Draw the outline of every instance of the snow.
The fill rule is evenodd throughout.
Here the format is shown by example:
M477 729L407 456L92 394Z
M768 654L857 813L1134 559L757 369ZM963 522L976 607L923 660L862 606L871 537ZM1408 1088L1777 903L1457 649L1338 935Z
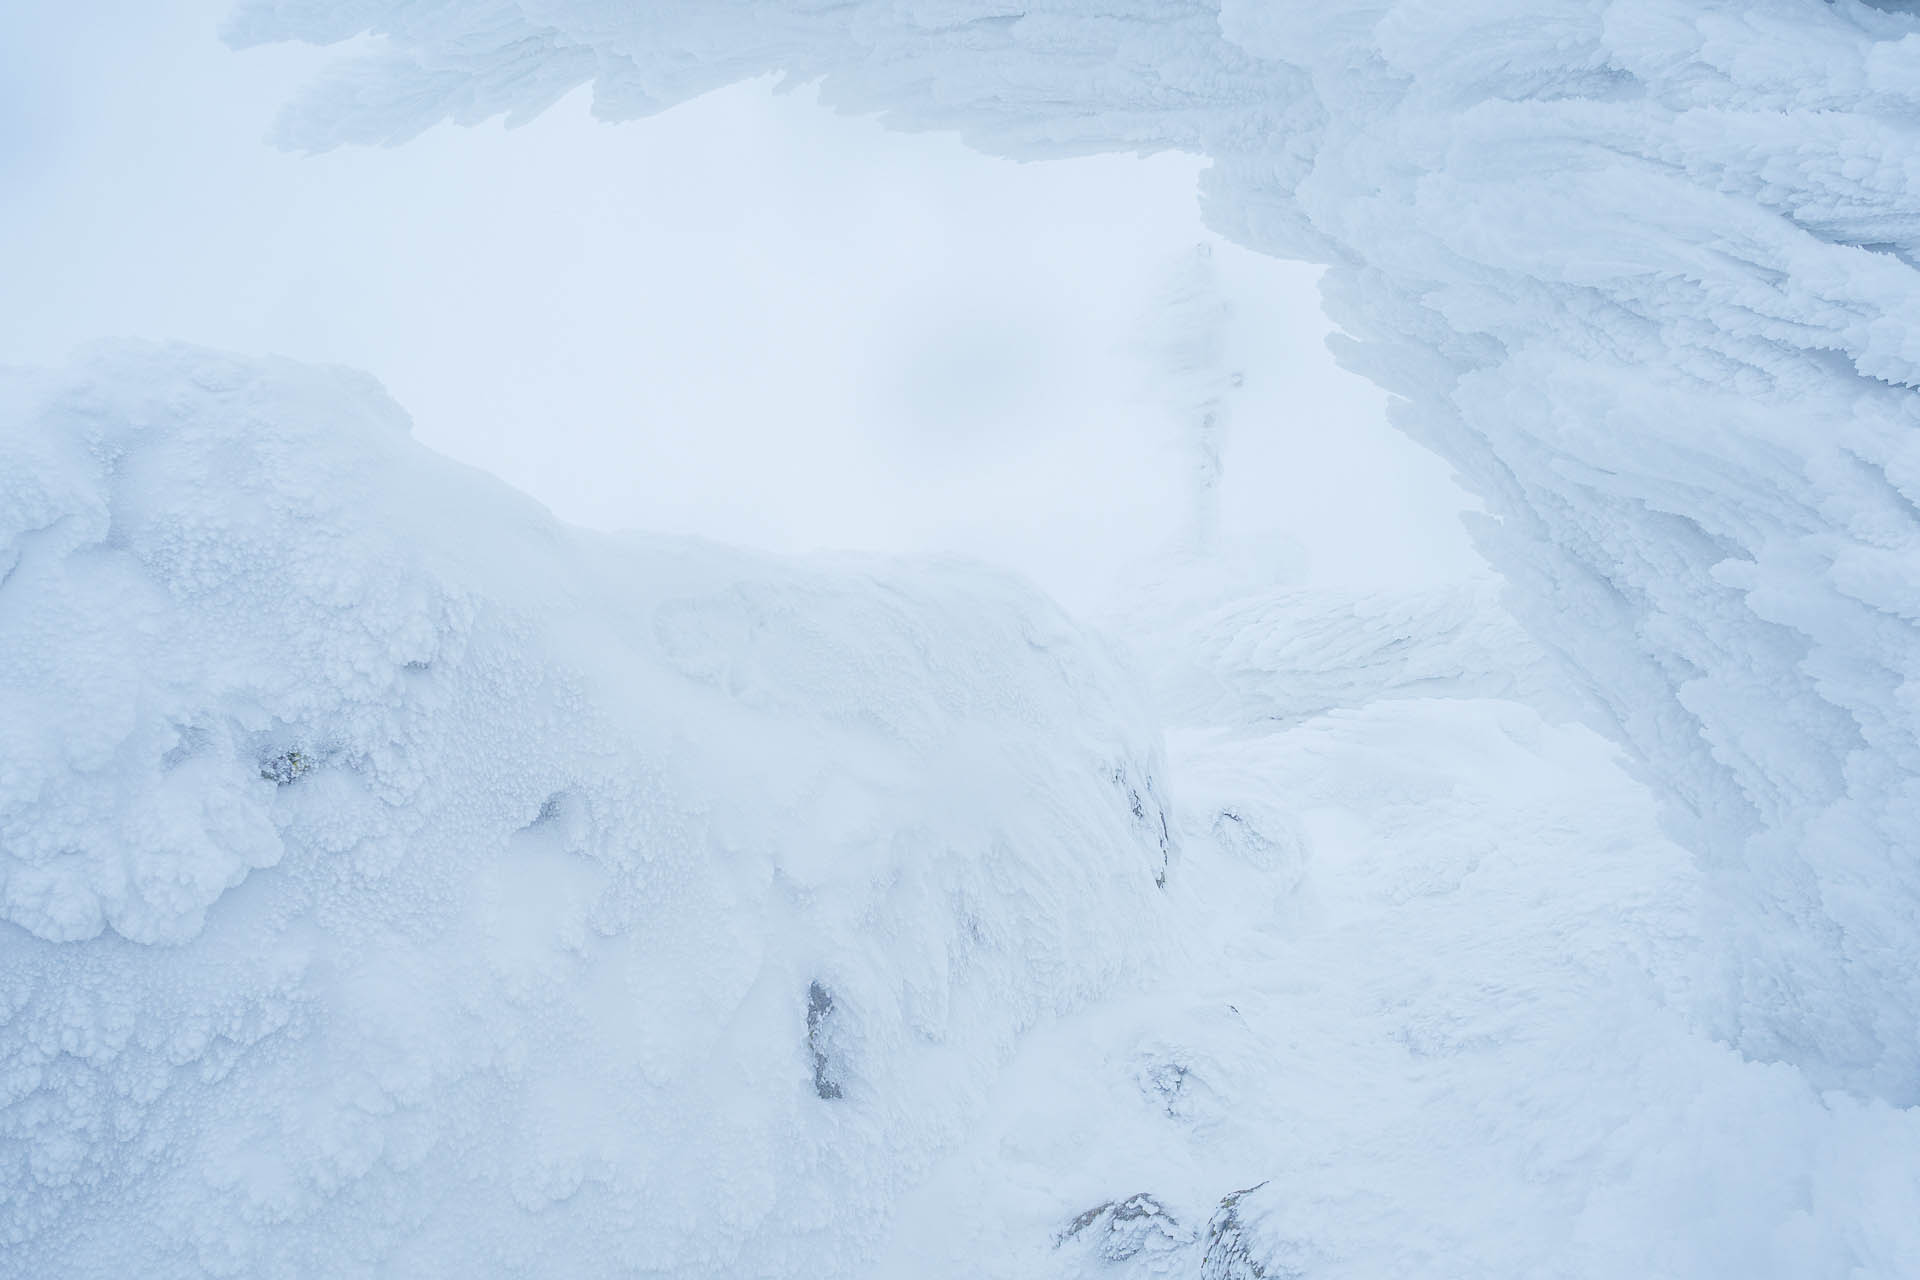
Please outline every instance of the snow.
M1242 728L1302 721L1319 714L1387 698L1500 696L1560 710L1572 704L1549 660L1500 605L1497 584L1471 579L1457 585L1399 592L1270 588L1213 602L1208 591L1166 609L1154 620L1135 619L1131 629L1137 665L1153 674L1157 706L1180 723ZM1164 588L1153 593L1164 600L1172 595Z
M571 530L499 482L415 445L403 415L364 375L186 348L125 345L4 383L0 698L5 700L0 1166L7 1275L1317 1276L1454 1275L1902 1276L1920 1265L1920 1112L1820 1088L1801 1070L1747 1059L1692 1018L1710 949L1709 877L1661 831L1651 800L1598 735L1539 712L1566 694L1485 585L1395 595L1226 589L1197 572L1109 618L1124 655L1009 577L959 563L768 557L689 540Z
M1513 609L1582 686L1594 723L1626 745L1661 798L1666 822L1710 867L1720 978L1697 1011L1751 1056L1795 1063L1828 1085L1904 1104L1920 1100L1919 868L1911 856L1920 806L1919 638L1911 568L1920 543L1920 275L1919 20L1908 5L1786 0L1337 0L1300 8L1235 0L1051 0L1014 9L980 0L875 0L824 6L551 0L546 4L244 1L228 28L235 43L380 37L292 102L278 134L291 147L402 140L444 119L521 118L588 82L600 115L631 119L740 77L775 71L822 81L825 100L908 127L957 129L978 146L1018 156L1180 148L1211 158L1202 191L1213 226L1246 246L1329 264L1324 290L1347 362L1401 397L1396 423L1444 455L1487 504L1480 545L1512 585Z
M409 440L404 415L363 375L177 348L105 348L73 372L10 377L0 441L0 564L0 759L0 974L4 974L0 1226L10 1275L517 1274L552 1256L680 1274L777 1274L870 1250L896 1190L960 1133L1020 1031L1132 981L1168 945L1163 764L1150 712L1104 647L1017 581L959 564L771 560L698 542L572 531L492 478L442 460Z
M22 1275L1316 1276L1904 1276L1920 1273L1920 867L1920 669L1916 139L1920 27L1903 6L1800 0L1341 0L1295 9L1225 0L1057 0L1012 12L973 0L858 0L847 4L248 0L232 21L235 42L378 36L292 105L279 135L293 147L402 140L443 119L526 118L582 83L618 119L773 69L821 81L826 100L1021 156L1181 147L1212 158L1202 189L1214 225L1254 249L1320 261L1344 359L1396 394L1396 423L1448 458L1486 503L1476 536L1506 580L1390 594L1275 586L1212 544L1227 388L1204 259L1169 282L1163 390L1189 424L1187 561L1143 566L1084 627L1012 577L957 562L763 556L684 539L588 534L409 440L404 415L363 375L181 348L104 347L75 368L0 379L0 1272Z
M1502 699L1388 698L1283 727L1178 730L1171 742L1186 862L1174 885L1195 946L1176 984L1098 1006L1030 1036L989 1102L990 1122L911 1199L877 1275L1274 1277L1483 1276L1900 1276L1920 1262L1911 1206L1920 1187L1911 1153L1920 1114L1813 1089L1800 1071L1746 1060L1680 1014L1699 964L1702 880L1685 851L1661 837L1651 804L1597 736ZM1053 1243L1077 1215L1139 1193L1162 1208L1151 1232L1101 1226ZM1295 828L1259 844L1243 835L1270 796L1283 796ZM958 1217L950 1209L962 1188L987 1188L987 1204Z

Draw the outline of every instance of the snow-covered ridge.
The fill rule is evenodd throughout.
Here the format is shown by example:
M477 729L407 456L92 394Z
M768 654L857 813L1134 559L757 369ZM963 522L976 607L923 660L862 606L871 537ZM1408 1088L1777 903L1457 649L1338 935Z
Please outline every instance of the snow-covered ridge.
M425 7L400 0L245 0L230 27L236 43L383 34L379 53L347 63L290 108L281 136L293 146L402 139L440 120L527 115L588 81L603 115L634 117L731 80L774 70L823 79L827 100L915 127L956 127L983 146L1024 156L1101 148L1191 148L1215 159L1204 193L1215 226L1252 247L1330 264L1325 290L1349 362L1403 397L1397 422L1449 458L1488 504L1482 544L1509 578L1520 616L1575 672L1607 730L1629 745L1714 882L1723 990L1702 1011L1751 1055L1796 1061L1820 1080L1901 1101L1920 1100L1920 862L1920 294L1920 22L1906 5L1810 0L1218 0L877 0L829 5L693 0L457 0Z
M1107 652L1022 584L963 565L780 560L683 541L570 530L505 485L415 445L402 413L363 375L173 347L108 347L71 372L0 378L0 1274L463 1275L631 1273L842 1274L872 1249L899 1190L962 1131L1022 1029L1128 985L1168 950L1163 880L1174 850L1157 731Z

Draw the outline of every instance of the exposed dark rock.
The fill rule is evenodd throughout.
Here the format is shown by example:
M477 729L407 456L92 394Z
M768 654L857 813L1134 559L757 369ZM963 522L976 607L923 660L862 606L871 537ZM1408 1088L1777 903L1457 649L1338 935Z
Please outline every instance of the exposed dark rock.
M281 786L289 785L311 769L316 762L312 756L296 748L287 750L262 760L260 767L260 777Z
M1161 1061L1149 1064L1141 1073L1140 1082L1143 1093L1158 1103L1169 1118L1177 1118L1181 1113L1180 1104L1187 1091L1191 1070L1186 1064L1175 1061Z
M808 1044L813 1066L813 1082L816 1095L825 1100L835 1100L843 1097L843 1088L834 1070L829 1051L832 1027L830 1022L835 1006L833 994L816 980L810 983L806 1018Z
M1157 1200L1147 1193L1138 1193L1123 1200L1106 1202L1079 1215L1055 1236L1056 1248L1078 1238L1092 1241L1099 1258L1111 1262L1120 1262L1144 1253L1167 1253L1187 1247L1196 1239L1195 1232L1181 1225Z
M1300 1280L1304 1273L1291 1267L1278 1264L1266 1256L1249 1237L1246 1221L1241 1210L1241 1199L1267 1185L1263 1182L1229 1194L1222 1199L1206 1228L1205 1247L1199 1272L1199 1280Z
M1162 888L1166 885L1173 841L1166 808L1154 793L1153 779L1148 776L1140 787L1135 787L1123 765L1113 771L1112 780L1125 794L1131 816L1142 829L1156 835L1161 853L1159 868L1155 872L1156 885ZM1153 811L1149 816L1148 801L1152 801Z

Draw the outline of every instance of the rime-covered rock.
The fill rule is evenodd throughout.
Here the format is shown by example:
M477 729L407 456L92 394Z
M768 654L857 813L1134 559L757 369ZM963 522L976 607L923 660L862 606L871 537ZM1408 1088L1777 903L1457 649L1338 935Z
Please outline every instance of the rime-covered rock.
M686 540L594 535L563 526L526 498L411 441L404 416L365 375L174 347L111 347L63 374L10 375L0 388L0 1273L23 1276L478 1276L563 1274L847 1275L873 1246L902 1187L963 1130L1021 1030L1134 981L1165 947L1165 824L1121 780L1162 771L1151 719L1106 650L1023 585L961 564L772 559Z

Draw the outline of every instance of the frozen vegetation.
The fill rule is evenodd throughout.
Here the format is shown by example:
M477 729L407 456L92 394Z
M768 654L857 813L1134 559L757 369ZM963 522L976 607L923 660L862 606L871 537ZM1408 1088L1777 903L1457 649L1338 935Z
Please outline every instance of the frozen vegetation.
M1256 249L1320 261L1346 360L1395 392L1397 423L1450 460L1487 504L1477 535L1508 584L1386 597L1172 583L1081 628L1011 579L960 565L776 560L689 542L587 535L409 441L403 415L360 376L174 348L107 348L69 371L9 375L0 415L0 1270L37 1275L1450 1276L1902 1277L1920 1273L1920 18L1859 0L1054 0L1017 9L965 1L249 0L231 22L235 42L382 35L291 105L280 134L293 147L402 140L439 121L528 116L582 83L619 119L769 70L822 81L828 100L1020 156L1174 147L1212 157L1203 197L1215 226ZM1169 286L1168 391L1191 417L1192 556L1207 550L1225 395L1200 260Z

